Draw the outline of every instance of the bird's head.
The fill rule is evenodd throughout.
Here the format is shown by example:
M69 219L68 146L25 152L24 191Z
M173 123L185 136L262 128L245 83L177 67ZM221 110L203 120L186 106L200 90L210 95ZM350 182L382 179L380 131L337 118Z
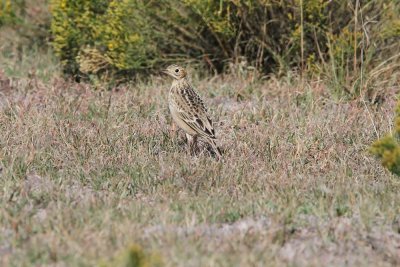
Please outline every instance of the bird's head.
M176 80L180 80L186 77L187 73L185 69L182 67L173 64L173 65L168 66L164 71L163 69L163 73L167 74L172 77Z

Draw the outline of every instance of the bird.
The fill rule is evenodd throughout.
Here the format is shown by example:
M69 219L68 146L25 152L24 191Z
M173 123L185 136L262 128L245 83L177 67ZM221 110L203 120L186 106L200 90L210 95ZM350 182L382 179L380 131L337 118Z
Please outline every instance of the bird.
M193 155L197 147L197 140L199 137L208 143L213 149L217 157L221 159L222 155L220 148L216 145L216 139L215 130L207 109L201 97L193 87L188 79L188 72L182 67L174 64L168 66L163 72L173 78L172 86L170 88L168 100L169 104L169 109L172 117L175 122L186 134L188 142L189 153Z

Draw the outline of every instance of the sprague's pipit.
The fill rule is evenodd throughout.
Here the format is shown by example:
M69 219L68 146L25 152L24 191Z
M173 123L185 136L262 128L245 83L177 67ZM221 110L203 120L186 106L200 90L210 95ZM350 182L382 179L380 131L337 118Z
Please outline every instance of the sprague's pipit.
M173 119L179 127L185 131L188 141L190 154L194 154L197 146L197 137L201 138L210 144L218 158L221 158L221 152L215 142L216 139L215 132L212 121L207 113L207 110L202 100L190 83L187 78L187 73L185 69L176 65L169 65L163 72L167 74L173 78L173 82L169 94L169 108Z

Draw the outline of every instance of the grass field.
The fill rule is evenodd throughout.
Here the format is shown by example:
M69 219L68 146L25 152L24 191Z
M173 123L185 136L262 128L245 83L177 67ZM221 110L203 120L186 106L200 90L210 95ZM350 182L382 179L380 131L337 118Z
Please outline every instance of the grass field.
M166 101L171 80L156 75L145 82L135 82L110 90L93 90L90 84L79 84L63 78L51 54L37 55L26 52L21 58L3 55L0 64L0 266L94 266L109 262L132 244L142 247L147 254L160 260L167 266L400 266L400 180L386 171L368 152L369 145L392 128L396 88L388 89L385 102L379 107L358 101L333 101L322 81L301 81L297 76L279 79L259 79L247 74L199 78L198 70L192 70L193 83L209 105L215 121L219 142L225 152L223 161L217 162L204 151L196 157L187 155L184 133L173 131Z

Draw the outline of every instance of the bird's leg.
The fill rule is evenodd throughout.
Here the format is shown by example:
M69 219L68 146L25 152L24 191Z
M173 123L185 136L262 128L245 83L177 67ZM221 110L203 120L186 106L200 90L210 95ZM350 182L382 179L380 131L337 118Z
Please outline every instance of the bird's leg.
M186 134L186 135L188 142L188 148L189 154L193 156L194 155L196 154L197 146L197 135L192 136L188 134Z
M188 151L191 156L192 154L192 149L193 137L191 135L187 134L186 134L188 145Z
M217 145L214 140L210 140L210 142L209 142L214 151L215 154L218 160L222 158L222 154L220 149Z
M177 133L176 125L173 121L171 127L171 132L173 137L176 137Z
M198 150L197 142L198 136L196 135L193 136L192 147L192 151L193 155L196 155L199 149Z

